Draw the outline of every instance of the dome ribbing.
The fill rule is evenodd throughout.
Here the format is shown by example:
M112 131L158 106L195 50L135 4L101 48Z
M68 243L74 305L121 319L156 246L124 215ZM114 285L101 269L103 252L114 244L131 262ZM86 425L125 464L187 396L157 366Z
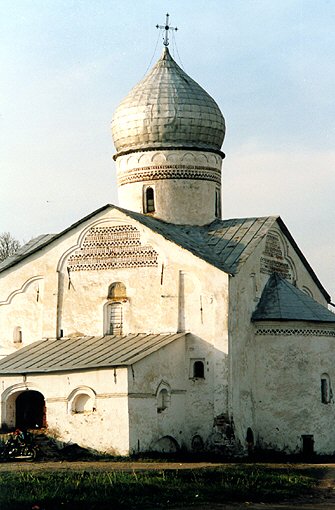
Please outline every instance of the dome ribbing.
M131 90L115 111L112 122L112 135L118 155L129 152L163 148L182 148L210 150L216 152L220 151L225 135L225 122L222 114L218 106L208 93L184 72L172 58L166 47L162 56L146 77Z

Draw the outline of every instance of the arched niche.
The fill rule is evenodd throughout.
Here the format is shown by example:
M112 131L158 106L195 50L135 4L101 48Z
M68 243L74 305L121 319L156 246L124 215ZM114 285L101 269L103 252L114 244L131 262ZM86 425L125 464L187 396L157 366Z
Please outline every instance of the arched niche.
M96 411L96 393L91 387L81 386L72 391L68 398L68 411L72 414L90 414Z

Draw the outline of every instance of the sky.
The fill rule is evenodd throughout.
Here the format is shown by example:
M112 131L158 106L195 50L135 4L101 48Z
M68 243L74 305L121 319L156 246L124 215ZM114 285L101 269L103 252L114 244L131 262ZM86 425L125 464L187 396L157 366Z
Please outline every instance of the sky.
M335 181L335 36L335 0L169 0L0 0L0 232L8 231L22 243L40 234L58 232L107 203L118 203L110 124L113 112L121 100L159 58L162 50L162 36L155 24L164 24L166 11L170 14L171 25L179 28L171 37L170 50L178 64L215 99L226 119L227 131L223 149L226 155L223 167L223 212L225 218L280 215L322 283L335 301L335 221L333 217Z

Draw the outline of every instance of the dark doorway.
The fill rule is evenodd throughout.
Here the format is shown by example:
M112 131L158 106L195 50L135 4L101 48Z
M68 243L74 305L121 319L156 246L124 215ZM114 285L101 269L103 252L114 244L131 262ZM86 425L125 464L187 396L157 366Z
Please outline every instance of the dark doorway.
M46 413L45 402L44 398L42 394L36 391L29 390L22 393L17 397L16 402L16 427L23 429L32 428L41 428L46 426Z

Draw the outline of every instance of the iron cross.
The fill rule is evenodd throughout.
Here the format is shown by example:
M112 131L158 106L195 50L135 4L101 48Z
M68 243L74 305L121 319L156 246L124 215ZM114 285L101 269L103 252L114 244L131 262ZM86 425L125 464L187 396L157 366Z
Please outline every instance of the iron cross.
M165 35L163 40L163 44L167 47L169 44L169 38L168 36L169 30L173 30L177 31L178 29L177 27L173 27L169 25L169 15L167 12L166 16L166 20L165 25L156 25L156 28L163 29L165 30Z

